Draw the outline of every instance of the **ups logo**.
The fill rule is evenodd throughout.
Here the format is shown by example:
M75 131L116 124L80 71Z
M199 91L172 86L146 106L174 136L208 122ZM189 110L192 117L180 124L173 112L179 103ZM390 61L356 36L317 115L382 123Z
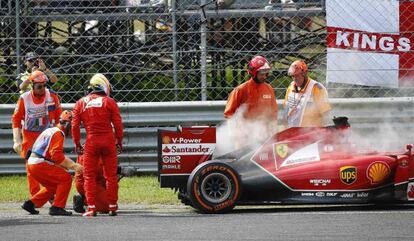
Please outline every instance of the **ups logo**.
M357 171L356 167L352 166L345 166L340 168L340 178L342 183L349 185L353 184L357 179Z

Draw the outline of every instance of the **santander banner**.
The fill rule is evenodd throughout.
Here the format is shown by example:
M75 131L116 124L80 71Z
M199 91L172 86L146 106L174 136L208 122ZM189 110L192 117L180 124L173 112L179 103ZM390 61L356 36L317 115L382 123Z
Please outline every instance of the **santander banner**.
M390 87L394 88L408 86L414 86L414 2L398 0L326 0L327 24L327 82L372 86Z

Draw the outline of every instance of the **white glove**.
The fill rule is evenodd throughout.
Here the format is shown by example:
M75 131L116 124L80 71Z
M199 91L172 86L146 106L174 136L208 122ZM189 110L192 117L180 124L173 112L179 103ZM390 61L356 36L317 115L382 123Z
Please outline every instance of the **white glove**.
M13 148L17 154L21 155L22 146L21 129L19 128L13 128L13 142L14 140Z
M20 155L22 150L22 145L21 141L20 143L18 142L14 142L13 148L16 153Z

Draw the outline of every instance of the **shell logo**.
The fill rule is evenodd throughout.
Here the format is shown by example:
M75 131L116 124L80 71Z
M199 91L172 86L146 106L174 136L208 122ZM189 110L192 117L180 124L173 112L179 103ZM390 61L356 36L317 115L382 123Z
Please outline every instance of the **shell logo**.
M164 136L162 139L162 143L165 144L169 144L171 142L171 138L168 136Z
M383 181L389 177L390 173L390 168L387 163L381 162L374 162L368 167L367 172L367 176L369 180L370 180L372 184L377 184Z

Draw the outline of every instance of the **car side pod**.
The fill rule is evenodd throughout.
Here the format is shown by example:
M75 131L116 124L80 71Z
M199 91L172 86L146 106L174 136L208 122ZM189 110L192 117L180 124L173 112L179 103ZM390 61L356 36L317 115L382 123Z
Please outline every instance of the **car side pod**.
M197 166L192 172L187 183L187 191L193 207L203 213L225 213L231 211L237 203L241 194L241 182L239 174L227 163L212 160L203 163Z
M414 187L409 181L411 169L414 168L412 149L413 145L408 143L406 146L407 152L403 155L396 155L397 161L397 165L394 178L394 196L396 200L405 201L409 200L411 195L414 200L414 190L410 190Z

